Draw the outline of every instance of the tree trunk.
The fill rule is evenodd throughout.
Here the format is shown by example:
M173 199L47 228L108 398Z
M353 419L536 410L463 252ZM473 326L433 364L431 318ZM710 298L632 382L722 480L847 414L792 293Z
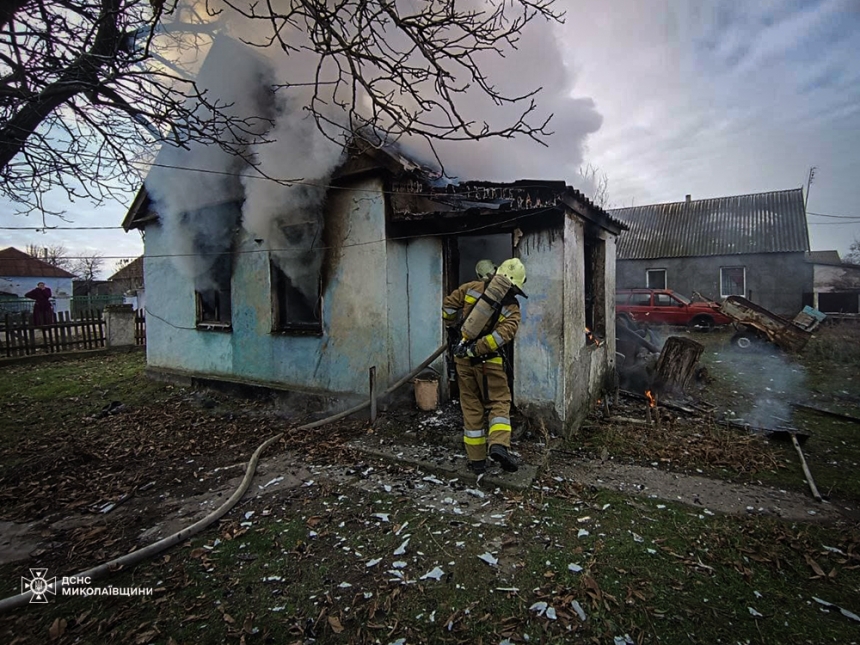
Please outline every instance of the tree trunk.
M657 373L655 388L660 394L683 393L694 373L699 358L704 350L704 346L692 340L680 337L669 337L666 342L660 354L657 364Z

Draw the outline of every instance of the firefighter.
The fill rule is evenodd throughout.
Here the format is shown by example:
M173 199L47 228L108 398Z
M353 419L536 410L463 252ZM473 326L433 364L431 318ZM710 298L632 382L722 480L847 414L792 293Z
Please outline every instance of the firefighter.
M461 408L464 419L464 442L471 471L477 474L485 473L487 457L497 462L505 471L513 472L518 469L517 461L510 453L511 430L510 417L511 393L500 349L514 339L521 317L516 295L524 295L522 288L526 280L525 267L519 259L513 258L505 261L498 268L496 273L507 278L513 286L503 298L495 315L491 316L480 335L472 342L459 342L455 357ZM458 337L460 324L467 318L489 283L479 280L462 285L443 300L443 319L450 336Z
M480 280L486 283L490 281L495 274L497 269L496 265L490 259L482 259L477 263L475 268L477 277Z

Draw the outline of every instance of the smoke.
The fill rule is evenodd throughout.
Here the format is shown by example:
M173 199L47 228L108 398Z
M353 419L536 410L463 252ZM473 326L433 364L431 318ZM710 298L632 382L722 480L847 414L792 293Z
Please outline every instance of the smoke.
M462 180L512 181L519 179L561 179L583 190L593 190L594 186L583 186L578 171L585 157L587 137L601 127L603 119L592 99L574 96L575 76L573 69L565 63L556 25L538 19L526 26L515 50L503 58L487 55L477 55L482 70L500 92L510 96L520 95L541 87L536 99L538 110L527 118L531 124L539 124L548 116L553 116L546 130L553 134L544 140L545 146L527 137L485 139L480 141L444 141L433 144L447 175ZM462 114L479 124L487 122L491 129L516 119L529 102L498 106L479 93L473 92L462 97ZM411 137L406 144L406 149L424 158L432 156L428 143Z
M302 109L301 95L286 96L282 93L279 97L275 128L266 135L277 143L260 145L255 150L256 159L264 170L288 175L300 181L289 186L255 177L247 173L242 180L245 191L245 200L243 210L243 227L267 249L272 252L272 257L293 285L312 303L316 297L316 286L323 256L321 242L323 222L321 211L331 174L343 158L344 148L333 141L335 134L321 132L314 117Z
M805 397L805 369L784 355L765 351L755 352L730 350L722 353L718 358L732 373L735 398L735 415L738 421L749 424L754 427L774 429L780 426L790 425L792 411L791 402Z
M212 288L212 266L231 251L242 211L228 205L240 203L244 196L239 174L248 166L242 157L231 152L230 147L241 150L252 142L244 140L249 136L262 136L270 126L273 78L271 69L265 61L254 55L248 49L229 39L219 39L213 44L196 80L200 90L205 92L208 102L229 106L222 109L225 114L245 120L242 132L226 128L221 134L223 146L192 141L185 147L164 146L160 151L145 183L150 198L155 202L175 265L185 276L194 280L198 289ZM198 109L205 114L209 109L201 105Z
M306 47L308 35L297 26L283 25L296 49L287 53L275 47L254 49L223 37L216 38L196 80L206 90L208 100L230 105L226 112L249 120L252 137L246 142L241 134L225 130L223 141L251 155L260 172L255 171L242 158L215 145L191 144L188 149L164 147L155 162L169 168L154 168L145 183L160 215L176 262L182 272L202 284L213 272L216 259L231 252L239 226L271 254L291 285L309 301L314 298L321 264L322 212L326 187L335 168L343 161L345 133L337 127L346 117L330 104L326 116L333 124L320 123L308 111L315 78L329 78L336 69L318 68L319 58ZM503 181L524 178L565 179L574 184L582 160L587 136L600 127L602 119L590 98L573 98L574 75L565 64L552 24L537 19L525 28L515 50L502 58L483 51L475 55L482 70L502 95L521 95L539 87L543 90L537 99L541 109L528 117L531 123L540 123L552 113L548 148L523 136L514 139L440 142L434 147L449 177ZM457 96L462 115L479 123L487 122L491 131L514 121L527 103L499 106L477 90ZM234 9L226 8L219 18L221 28L244 42L265 43L265 36L257 30L272 27L239 18ZM425 140L400 139L406 153L419 160L436 157ZM298 180L289 185L259 177L261 172L271 178ZM241 211L222 205L242 203ZM385 34L396 41L398 33Z

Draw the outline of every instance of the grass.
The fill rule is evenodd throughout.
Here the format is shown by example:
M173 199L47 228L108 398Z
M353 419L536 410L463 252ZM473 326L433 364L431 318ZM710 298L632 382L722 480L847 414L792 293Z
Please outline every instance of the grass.
M762 518L737 518L693 512L687 507L652 500L634 501L613 492L585 493L565 484L554 489L568 499L552 495L506 499L510 514L507 526L478 525L439 513L424 513L394 497L350 490L302 492L268 505L271 514L262 517L260 506L245 528L235 521L165 558L147 563L111 582L119 586L137 584L162 589L151 598L108 600L99 605L84 599L64 600L45 607L29 607L4 626L32 630L34 643L59 619L67 622L66 642L221 643L242 638L248 643L299 643L311 638L320 643L426 642L430 643L525 642L566 643L573 639L602 644L627 633L634 642L699 643L775 642L798 643L857 642L857 625L835 611L824 612L814 596L856 611L856 591L860 583L856 534L832 527L785 524ZM555 610L555 621L530 608L541 602ZM491 567L477 557L489 550L500 562ZM438 565L445 572L440 580L421 579ZM583 623L571 605L576 600L588 617ZM392 555L409 535L405 555ZM389 523L372 513L389 513ZM402 571L405 581L389 573Z
M860 643L857 623L813 600L817 597L857 613L860 584L860 531L850 524L789 523L761 516L728 516L660 500L587 489L548 473L531 491L515 494L485 490L490 525L472 516L433 511L411 496L369 491L350 481L320 477L316 482L244 502L193 541L96 584L155 588L150 597L62 598L46 606L28 606L0 617L0 641L21 645L49 640L59 643L203 643L397 643L526 643L611 643L627 635L635 643ZM143 356L132 354L65 363L15 367L0 374L0 387L11 394L0 427L0 445L12 446L24 422L30 435L76 424L114 399L136 408L115 422L150 418L172 394L168 387L142 380ZM759 468L753 476L778 482L800 478L793 453L712 425L690 433L681 425L661 435L608 426L590 438L613 454L645 455L669 468L711 464L710 474L736 478L732 456L751 462L766 453L784 457L784 468ZM819 486L858 499L847 471L859 443L847 430L812 417L817 429L806 445ZM724 406L739 399L736 385L722 381L732 371L719 353L719 334L708 334L707 363L715 379L700 395ZM19 580L40 558L0 566L0 595L16 593ZM852 387L822 380L821 398ZM130 550L137 525L113 549ZM377 470L414 480L417 475L378 465ZM804 378L823 363L804 357ZM231 414L241 415L245 402L230 401ZM444 571L440 580L423 577L437 566ZM65 574L61 562L52 562L50 575ZM299 453L297 463L311 463L315 453ZM499 560L493 567L478 557L487 552ZM182 416L183 432L196 414ZM575 600L586 614L585 622L576 614ZM409 536L404 555L394 553ZM438 496L447 495L447 485L438 485ZM173 396L170 406L189 405ZM255 420L265 412L255 403ZM179 461L186 443L177 443ZM112 432L106 422L99 432Z
M167 390L164 385L143 378L145 355L142 351L129 353L73 359L57 362L37 364L18 364L3 367L2 387L4 395L0 408L0 448L13 444L25 433L31 432L33 426L42 423L60 424L78 422L88 414L96 414L106 405L117 400L129 405L152 403L166 396Z

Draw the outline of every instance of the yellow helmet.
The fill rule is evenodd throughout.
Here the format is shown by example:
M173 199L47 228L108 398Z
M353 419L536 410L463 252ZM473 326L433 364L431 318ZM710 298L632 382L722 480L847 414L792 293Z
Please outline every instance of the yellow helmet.
M511 258L503 262L497 269L497 274L504 276L514 285L521 290L526 281L526 272L524 264L517 258Z
M495 264L490 259L482 259L477 264L475 268L477 276L480 280L486 281L491 279L495 273L497 268Z

